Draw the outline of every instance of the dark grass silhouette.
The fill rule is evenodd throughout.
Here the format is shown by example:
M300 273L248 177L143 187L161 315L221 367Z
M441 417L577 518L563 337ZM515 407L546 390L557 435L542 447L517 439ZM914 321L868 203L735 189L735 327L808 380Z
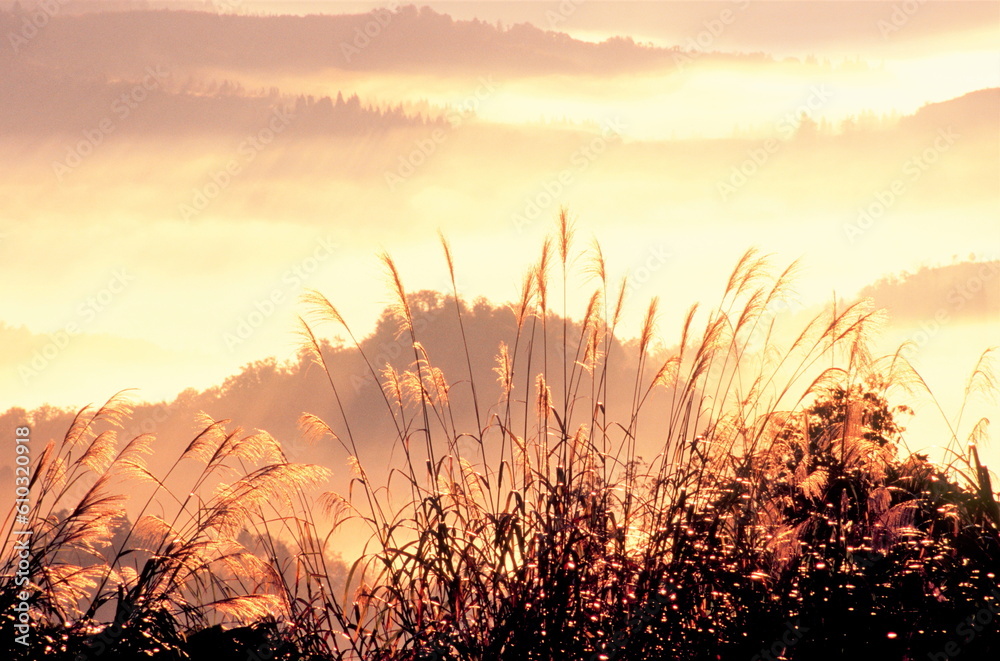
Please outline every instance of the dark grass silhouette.
M189 484L179 491L145 468L150 436L133 439L121 449L113 431L130 409L123 397L79 414L62 442L39 452L34 467L31 553L31 647L14 644L13 517L7 517L2 584L3 646L13 658L230 658L419 660L556 659L914 659L941 654L986 659L999 652L1000 506L976 447L986 440L986 421L951 428L952 463L940 467L905 447L905 400L925 386L900 354L874 358L866 348L881 316L862 303L815 317L788 347L777 347L767 305L788 293L794 265L774 276L765 258L751 250L736 265L717 307L703 314L692 307L674 351L655 351L657 302L651 302L636 346L638 358L629 387L612 386L625 286L609 284L599 246L578 254L565 211L553 241L546 242L512 309L513 336L498 348L494 383L477 379L467 339L452 348L466 368L445 375L423 348L411 300L390 257L384 256L400 336L412 358L406 370L375 362L328 299L312 293L303 332L305 345L328 378L337 416L327 420L305 413L301 424L317 442L339 444L351 457L348 491L314 495L328 471L287 461L280 444L265 433L230 430L227 421L208 420L174 465ZM377 396L399 452L384 481L357 459L366 441L342 405L344 397L318 332L328 322L351 339L371 377L383 385ZM330 531L351 518L369 529L367 552L339 579L333 569ZM967 399L996 391L991 352L986 352L968 382ZM144 484L149 501L134 525L125 522L122 494ZM577 323L570 322L566 292L582 283L595 289ZM60 499L78 479L93 483L75 503ZM764 351L750 351L747 337L767 337ZM463 308L453 290L454 313L464 336ZM454 284L454 258L444 241L446 262Z

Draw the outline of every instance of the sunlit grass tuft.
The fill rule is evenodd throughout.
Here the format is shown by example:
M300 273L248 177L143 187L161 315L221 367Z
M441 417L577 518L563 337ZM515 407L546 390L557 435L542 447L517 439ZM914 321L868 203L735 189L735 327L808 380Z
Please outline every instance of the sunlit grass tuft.
M348 491L314 494L328 470L285 462L280 444L264 432L245 433L208 417L168 474L157 478L144 466L153 438L139 436L119 451L116 430L128 412L127 400L117 396L99 411L81 411L61 444L50 444L35 467L32 621L55 640L55 652L72 654L113 619L131 634L116 641L122 654L157 649L183 655L211 632L237 649L251 632L278 658L402 660L711 659L750 658L764 650L780 659L911 658L949 643L963 618L997 602L1000 524L997 493L976 448L987 440L987 423L956 420L948 441L954 460L944 468L905 448L908 400L927 388L900 353L879 358L868 349L884 318L865 302L816 314L784 347L768 308L789 294L797 266L774 269L767 257L752 249L736 264L717 303L692 305L673 345L659 336L659 301L649 302L638 339L624 343L619 335L627 284L610 283L599 245L578 250L570 217L564 211L510 308L511 334L496 349L492 380L477 371L454 279L463 258L441 239L462 345L453 344L466 373L447 374L425 347L403 279L390 255L381 256L393 295L398 336L408 349L409 366L374 363L335 306L319 292L308 295L302 330L304 349L327 376L338 419L302 415L302 430L316 443L335 443L348 455ZM384 482L361 461L362 449L387 440L359 437L321 335L326 323L348 336L372 379L398 455ZM331 564L333 536L349 520L369 530L365 552L342 577ZM969 379L966 398L995 394L997 384L990 351ZM144 483L151 494L134 526L124 522L123 487ZM13 604L14 555L4 554L2 605ZM997 636L983 635L965 647L970 657L997 651ZM593 289L578 317L568 309L569 291ZM176 488L180 463L202 466L192 484ZM238 624L240 636L211 629L216 623ZM86 483L82 497L68 498L72 485ZM149 510L167 502L168 517Z

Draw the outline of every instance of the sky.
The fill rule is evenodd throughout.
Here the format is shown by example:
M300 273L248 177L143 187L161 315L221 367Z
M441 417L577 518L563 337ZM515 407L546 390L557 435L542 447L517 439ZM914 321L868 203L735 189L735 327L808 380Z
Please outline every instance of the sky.
M501 302L513 299L561 207L569 208L583 243L598 240L615 277L630 278L625 334L636 334L647 299L659 295L664 345L674 342L688 305L716 300L735 261L752 245L772 254L776 268L801 260L795 310L817 310L832 300L850 301L885 276L964 262L987 263L1000 258L998 147L1000 2L429 2L426 9L396 10L388 3L217 2L146 4L195 11L147 13L120 3L68 3L43 20L30 1L0 24L0 283L0 407L81 406L128 387L153 402L217 384L253 359L296 356L299 298L312 287L328 295L363 336L391 298L376 254L384 249L395 257L408 290L450 287L436 232L452 240L461 295ZM962 382L983 350L997 342L1000 311L974 302L1000 282L993 270L945 286L938 307L948 321L908 313L906 300L895 300L879 350L890 351L908 339L920 346L915 357L949 410L959 407ZM571 293L571 311L586 303L583 291Z

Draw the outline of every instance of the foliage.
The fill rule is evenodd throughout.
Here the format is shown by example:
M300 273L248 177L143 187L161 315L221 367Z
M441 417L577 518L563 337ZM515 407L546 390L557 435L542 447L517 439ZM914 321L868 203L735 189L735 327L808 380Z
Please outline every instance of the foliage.
M243 434L210 419L179 460L200 461L204 469L190 489L173 492L177 515L171 522L144 512L120 543L109 542L124 505L109 487L115 479L149 484L150 501L172 494L140 461L149 439L134 439L120 452L98 424L118 424L128 407L117 398L95 413L81 412L60 447L50 446L36 466L32 617L48 654L70 658L110 624L128 632L107 644L118 654L197 659L209 648L234 657L260 650L275 658L427 660L842 658L912 659L954 644L975 659L1000 650L994 613L1000 612L1000 506L976 446L985 439L985 421L974 425L968 450L943 467L904 449L906 404L891 404L923 384L900 354L874 358L867 348L881 316L861 303L816 317L785 347L778 347L768 309L787 292L795 265L773 276L766 259L752 250L735 267L718 306L703 316L693 306L673 350L656 350L657 300L652 300L636 344L638 360L629 388L612 386L626 286L609 284L599 247L576 255L571 224L563 212L558 233L543 249L511 309L513 336L497 349L495 385L476 380L468 341L451 348L464 359L468 372L450 381L422 345L412 302L390 257L382 257L394 295L397 330L413 358L407 370L372 361L336 308L321 294L310 294L304 344L327 375L341 419L328 422L306 413L301 422L312 437L339 444L351 457L352 480L347 494L325 493L317 500L310 492L326 471L287 462L278 443L262 432ZM379 396L402 458L380 485L357 458L368 439L356 436L317 330L331 322L352 341L370 375L383 386ZM368 527L368 549L340 584L331 570L331 534L351 518ZM595 288L579 322L571 323L567 309L575 262ZM67 514L54 515L67 487L89 473L94 483ZM988 351L974 372L967 395L994 383ZM13 557L4 556L0 599L13 604ZM66 560L67 548L92 557L93 563ZM453 290L454 311L464 334L463 306ZM453 255L442 239L451 280L456 281ZM762 336L766 349L752 352L748 338Z

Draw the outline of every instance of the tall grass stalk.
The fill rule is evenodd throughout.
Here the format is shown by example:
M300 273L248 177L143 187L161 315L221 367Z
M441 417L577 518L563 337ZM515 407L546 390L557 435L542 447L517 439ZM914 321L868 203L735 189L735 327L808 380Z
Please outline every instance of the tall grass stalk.
M864 301L817 315L784 346L769 311L793 286L796 264L777 271L754 249L738 260L715 307L691 306L672 349L658 337L659 301L650 301L637 340L619 338L628 283L611 283L599 245L578 249L571 219L562 211L556 235L545 241L510 310L513 332L497 348L494 385L481 380L456 282L460 259L441 236L466 373L450 381L423 344L401 275L390 255L381 257L393 295L398 336L410 349L410 365L376 364L335 306L318 291L307 295L302 330L304 348L326 376L338 417L327 421L306 412L300 424L314 441L336 443L347 455L351 474L346 494L327 491L317 500L310 490L327 479L327 469L286 462L279 443L263 432L245 433L209 419L162 479L152 475L144 463L154 439L142 435L119 449L115 432L130 409L121 395L97 411L82 410L61 443L48 446L35 467L32 554L33 619L42 629L70 632L51 649L69 654L106 626L108 605L136 636L144 650L174 650L180 659L213 623L261 633L274 658L401 660L712 659L749 658L765 649L776 659L825 659L862 651L870 657L906 659L950 641L956 626L974 605L999 607L993 593L1000 561L1000 511L992 480L976 449L987 439L985 419L972 424L967 451L959 450L965 408L950 428L953 461L942 468L905 449L906 398L927 387L899 353L874 357L869 347L884 318ZM384 482L367 471L361 450L379 440L360 436L319 330L327 323L346 334L373 380L402 462L391 467ZM370 533L364 552L340 578L332 564L337 530L352 519ZM992 352L986 352L968 383L967 398L996 391ZM150 490L134 525L126 524L122 487L135 483ZM9 612L16 557L3 555L0 603ZM581 316L571 319L569 293L592 288ZM203 467L192 483L178 489L179 468L194 461ZM966 647L978 654L997 651L996 637L983 636ZM67 498L69 488L89 484L77 503ZM750 339L764 337L764 349L753 350Z

